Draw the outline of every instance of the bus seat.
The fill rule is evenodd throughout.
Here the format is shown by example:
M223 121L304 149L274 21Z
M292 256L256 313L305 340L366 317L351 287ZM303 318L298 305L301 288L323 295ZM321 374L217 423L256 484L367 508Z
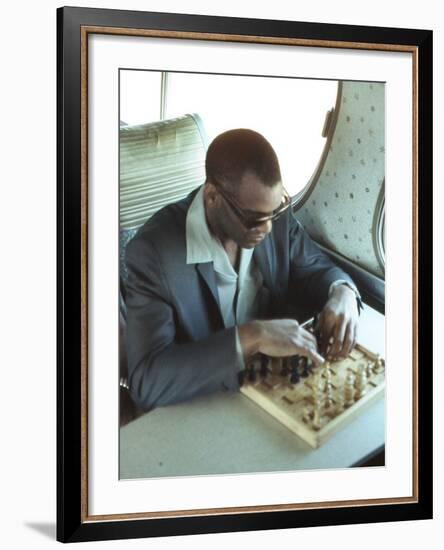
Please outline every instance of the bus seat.
M127 278L127 271L125 261L125 252L128 242L133 238L139 227L161 208L184 197L205 180L205 157L208 141L201 118L196 114L189 114L172 119L132 126L120 124L120 221L119 250L120 284L119 345L120 407L119 417L121 426L138 417L144 412L135 405L131 398L128 387L128 372L126 350L126 322L125 289Z

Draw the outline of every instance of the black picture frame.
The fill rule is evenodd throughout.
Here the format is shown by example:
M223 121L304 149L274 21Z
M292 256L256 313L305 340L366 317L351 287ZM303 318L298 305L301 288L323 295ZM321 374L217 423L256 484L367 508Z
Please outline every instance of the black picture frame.
M69 542L256 530L424 519L432 518L432 184L432 31L426 30L341 25L286 21L232 18L209 16L67 7L57 9L57 128L58 138L57 161L58 196L57 203L58 222L57 261L58 274L57 339L58 346L57 397L57 540ZM422 267L416 271L416 310L417 357L422 358L418 370L414 405L417 410L415 457L417 461L414 483L416 488L414 498L403 501L347 506L253 511L247 514L235 512L192 514L181 517L168 515L137 519L131 518L113 519L88 516L86 487L88 476L85 466L87 436L85 410L87 398L82 379L82 369L87 353L87 333L84 316L87 305L86 278L88 269L84 247L87 222L82 204L85 199L84 184L88 163L81 143L87 127L82 104L82 39L87 28L102 29L136 29L166 32L187 33L281 39L296 39L314 44L320 42L331 47L356 47L395 50L401 47L413 54L416 83L416 117L414 121L414 176L417 180L415 265Z

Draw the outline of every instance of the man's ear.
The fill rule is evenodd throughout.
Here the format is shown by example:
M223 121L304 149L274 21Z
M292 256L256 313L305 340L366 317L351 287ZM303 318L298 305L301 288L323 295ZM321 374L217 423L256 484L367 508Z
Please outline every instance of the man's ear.
M204 191L203 189L204 196L204 200L207 205L212 206L216 204L217 198L217 192L215 188L211 183L207 181L204 186Z

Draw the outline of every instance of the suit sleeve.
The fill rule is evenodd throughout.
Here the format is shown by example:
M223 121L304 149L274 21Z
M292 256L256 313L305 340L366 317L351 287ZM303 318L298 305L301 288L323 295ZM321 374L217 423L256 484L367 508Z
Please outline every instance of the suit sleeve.
M134 400L145 410L186 400L196 396L223 390L237 390L239 386L238 375L240 368L238 351L236 347L236 327L214 333L205 340L177 343L175 311L171 294L161 262L154 245L136 237L127 247L126 260L128 271L127 302L127 340L129 387Z
M294 303L303 302L308 303L319 310L324 306L329 296L329 290L332 284L339 280L348 284L357 291L356 286L350 276L335 264L310 237L292 213L290 213L289 249L290 267L290 294Z

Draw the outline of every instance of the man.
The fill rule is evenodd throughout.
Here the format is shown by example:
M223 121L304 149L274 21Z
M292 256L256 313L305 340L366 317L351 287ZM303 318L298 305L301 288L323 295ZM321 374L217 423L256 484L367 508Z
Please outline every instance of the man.
M127 247L128 286L127 291L127 338L129 385L134 401L146 410L223 389L235 391L239 388L239 374L252 356L259 352L271 356L303 355L318 363L324 362L323 355L333 358L347 355L355 344L360 301L354 282L316 246L293 215L289 197L283 186L276 153L265 138L252 130L239 129L222 133L209 146L206 157L206 183L185 199L163 208L146 223ZM321 312L319 318L320 342L287 313L290 309L304 303Z

